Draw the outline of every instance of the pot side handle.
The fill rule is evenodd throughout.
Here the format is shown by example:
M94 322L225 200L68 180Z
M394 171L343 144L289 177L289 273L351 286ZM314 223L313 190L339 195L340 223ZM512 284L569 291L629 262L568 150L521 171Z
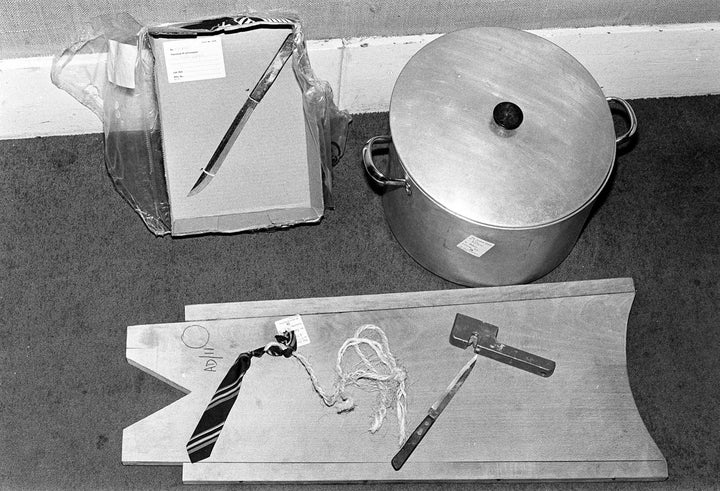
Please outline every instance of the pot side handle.
M385 186L406 187L408 182L404 179L398 178L391 178L386 176L378 169L374 163L372 155L373 151L373 146L376 144L392 144L392 137L387 135L383 135L374 137L368 140L362 151L363 162L367 173L372 180L379 185L384 187Z
M637 129L637 119L634 111L628 102L622 98L614 97L607 97L606 99L610 105L610 103L617 103L623 110L628 121L628 128L625 133L616 138L616 147L624 143L634 135Z

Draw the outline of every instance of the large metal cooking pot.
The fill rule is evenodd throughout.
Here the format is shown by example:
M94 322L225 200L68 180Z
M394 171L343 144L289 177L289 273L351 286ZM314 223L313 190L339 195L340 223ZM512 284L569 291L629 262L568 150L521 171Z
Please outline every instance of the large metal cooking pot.
M363 160L369 176L384 188L383 205L387 222L397 240L418 263L441 277L463 285L501 285L528 282L541 277L557 266L570 253L598 196L612 174L617 146L635 133L636 119L630 104L619 98L606 98L596 81L576 59L554 44L538 36L516 29L483 27L462 30L439 37L420 49L404 67L394 86L390 104L390 135L371 138L363 150ZM617 104L628 120L628 130L617 138L609 104ZM388 164L383 172L372 161L381 143L389 146Z

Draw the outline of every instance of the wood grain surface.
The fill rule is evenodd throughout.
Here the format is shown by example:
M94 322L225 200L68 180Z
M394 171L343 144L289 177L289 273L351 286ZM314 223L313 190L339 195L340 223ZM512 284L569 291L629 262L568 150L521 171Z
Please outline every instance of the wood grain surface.
M189 394L123 431L123 463L127 464L183 464L184 482L284 482L519 479L523 480L626 479L665 479L668 466L641 420L628 385L625 355L625 332L635 290L630 279L397 294L194 306L186 308L188 322L128 327L127 361ZM264 357L253 361L236 403L210 459L189 465L184 446L216 386L239 352L255 348L272 339L277 319L299 312L312 342L298 349L313 366L323 387L332 387L337 349L361 324L378 324L388 335L391 350L408 372L408 431L412 430L472 354L449 345L448 339L455 314L460 312L499 326L499 341L554 360L558 368L548 380L482 357L472 374L403 468L395 472L389 462L399 447L397 419L390 413L379 433L367 432L374 395L351 388L358 406L351 413L339 414L323 405L311 388L306 372L294 359Z

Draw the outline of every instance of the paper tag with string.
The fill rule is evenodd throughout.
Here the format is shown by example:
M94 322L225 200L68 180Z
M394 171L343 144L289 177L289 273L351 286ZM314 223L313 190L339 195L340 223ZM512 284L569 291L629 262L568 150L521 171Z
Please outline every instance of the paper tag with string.
M297 339L297 347L300 347L309 344L310 340L303 322L299 314L279 320L275 322L276 328L279 334L289 331L294 331Z

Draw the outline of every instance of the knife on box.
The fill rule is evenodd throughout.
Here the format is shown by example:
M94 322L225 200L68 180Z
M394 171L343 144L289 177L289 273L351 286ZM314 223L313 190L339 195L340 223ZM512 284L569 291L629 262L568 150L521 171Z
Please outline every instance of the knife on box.
M251 115L253 111L263 98L274 82L287 61L291 57L294 47L294 36L291 32L286 38L278 51L253 89L242 107L233 120L213 154L190 191L188 197L195 195L201 191L208 185L223 163L226 157Z

